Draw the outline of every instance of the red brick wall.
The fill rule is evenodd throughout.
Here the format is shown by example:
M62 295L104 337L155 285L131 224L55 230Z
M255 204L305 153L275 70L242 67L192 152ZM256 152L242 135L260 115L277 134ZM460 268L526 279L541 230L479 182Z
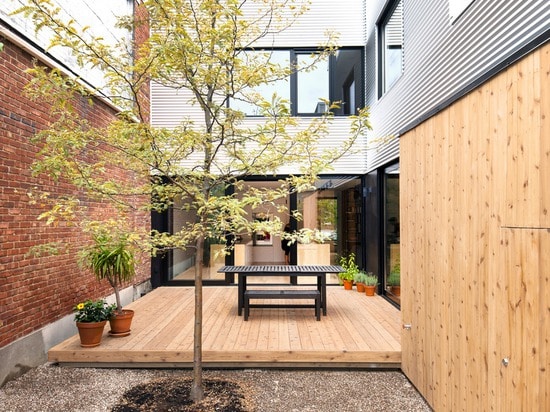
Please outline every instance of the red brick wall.
M99 283L92 274L78 267L75 252L86 238L76 229L60 223L58 227L47 227L44 222L37 220L37 216L45 210L38 205L29 205L27 193L33 187L45 188L53 193L74 193L74 187L61 183L56 185L45 178L32 178L30 167L39 149L30 140L35 133L45 127L50 120L48 106L43 103L34 103L23 96L23 88L29 78L25 70L33 65L31 55L4 39L4 51L0 53L0 348L72 312L73 305L87 298L99 298L111 294L112 290L106 281ZM32 257L27 254L32 245L64 239L71 245L70 250L55 256ZM114 116L113 110L97 100L92 107L82 104L82 115L95 124L103 124ZM133 283L139 283L150 278L149 258L145 258ZM147 213L133 215L136 224L149 228L151 224ZM83 198L92 211L99 211L103 214L108 213L105 205L91 203ZM128 177L121 174L121 180Z

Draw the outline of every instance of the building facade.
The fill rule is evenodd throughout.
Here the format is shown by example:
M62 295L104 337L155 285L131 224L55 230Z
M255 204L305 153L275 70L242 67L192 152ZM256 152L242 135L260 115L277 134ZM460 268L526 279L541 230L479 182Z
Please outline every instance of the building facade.
M319 94L348 104L336 116L324 145L335 146L345 137L354 108L369 105L373 129L349 156L334 165L334 169L320 177L316 191L284 200L304 215L303 226L327 232L332 236L326 251L307 249L308 244L295 247L291 263L308 263L307 256L333 263L342 253L355 252L361 267L379 275L379 293L401 308L404 326L402 369L435 410L549 410L550 380L544 375L550 367L548 349L549 340L548 223L549 122L550 114L549 72L550 4L543 0L404 0L342 1L314 0L308 13L289 30L258 44L257 48L271 48L284 58L307 58L329 27L340 33L340 52L323 69L329 74ZM2 196L6 200L2 223L11 238L33 243L28 232L39 225L23 212L23 199L16 192L33 183L13 188L13 173L24 176L34 148L13 142L13 135L30 136L40 125L20 110L1 103L3 149ZM26 284L28 272L43 273L46 280L59 265L50 260L27 260L14 244L2 258L4 280L0 296L6 308L0 321L3 360L15 340L33 336L46 325L61 321L70 322L67 304L49 319L40 319L29 328L5 335L17 318L8 285ZM200 116L185 93L151 84L151 124L161 127L176 127L184 116ZM187 273L196 259L190 252L177 252L153 262L151 280L154 285L192 284L192 276ZM5 73L30 66L30 45L23 47L26 37L12 28L0 58L4 75L1 85L17 102L21 93ZM232 263L282 262L284 257L276 240L262 234L244 239L228 261ZM296 117L306 121L323 108L316 105L301 106L301 82L289 81L287 92ZM171 231L191 216L171 213L153 216L154 228ZM216 241L209 245L208 267L213 268L227 261L216 259ZM232 281L217 277L214 269L205 284L228 284ZM258 176L249 185L272 185L274 179ZM401 296L391 287L396 277L403 282ZM34 289L27 284L16 295L29 296ZM262 121L249 112L248 123ZM14 156L21 154L26 161L14 162ZM27 302L16 302L17 309Z

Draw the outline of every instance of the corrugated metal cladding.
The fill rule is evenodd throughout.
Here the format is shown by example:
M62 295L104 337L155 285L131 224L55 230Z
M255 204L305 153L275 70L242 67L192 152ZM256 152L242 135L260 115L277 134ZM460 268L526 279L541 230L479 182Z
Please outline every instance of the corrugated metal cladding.
M200 126L203 122L203 113L196 105L192 105L190 95L180 91L176 93L172 90L157 84L152 84L152 95L156 96L153 100L151 122L157 127L175 128L185 119L190 119ZM353 173L364 173L366 162L366 137L362 137L356 143L356 148L351 152L331 165L331 169L324 172L328 173L346 174ZM328 128L327 136L322 139L316 147L317 150L322 150L340 147L349 135L351 122L349 117L338 116L333 118ZM297 168L291 164L276 171L281 174L298 173ZM297 130L304 129L313 118L301 117ZM247 118L244 123L251 126L263 122L262 118ZM200 160L200 156L188 160L182 167L192 167L195 161ZM221 165L227 162L221 159Z
M364 46L364 28L365 0L312 0L308 11L286 31L269 36L257 43L257 47L313 47L319 45L326 36L325 32L329 30L339 33L338 46ZM258 2L247 2L244 8L246 15L258 16Z
M367 81L366 100L371 109L374 137L394 135L424 115L438 107L516 53L526 44L550 30L550 0L474 0L460 17L451 23L448 0L404 0L404 73L388 92L378 100L376 93L376 84L371 83L373 78L378 78L375 65L368 63L366 77ZM388 0L372 0L367 10L367 60L376 55L376 22ZM398 156L399 145L392 142L392 150L381 150L379 154L370 151L368 169L371 170Z

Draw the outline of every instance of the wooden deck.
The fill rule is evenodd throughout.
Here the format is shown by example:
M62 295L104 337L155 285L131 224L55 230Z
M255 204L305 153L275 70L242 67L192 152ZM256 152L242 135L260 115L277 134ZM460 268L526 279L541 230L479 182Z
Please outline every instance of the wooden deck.
M346 291L341 287L327 287L328 314L316 322L313 308L290 309L251 309L249 321L245 322L242 316L237 316L237 287L204 287L203 356L204 367L305 367L388 368L401 367L401 312L381 297L368 297L354 290ZM191 367L193 357L193 311L194 289L190 287L160 287L125 308L135 310L131 335L121 338L109 337L106 328L101 345L94 348L81 348L77 334L48 351L48 359L66 366L123 367Z

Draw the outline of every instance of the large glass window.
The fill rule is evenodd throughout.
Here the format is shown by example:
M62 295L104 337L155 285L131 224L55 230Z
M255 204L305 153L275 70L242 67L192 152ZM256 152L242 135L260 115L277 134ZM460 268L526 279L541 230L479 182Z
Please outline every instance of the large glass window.
M358 108L363 106L362 95L362 74L363 70L362 57L362 49L358 48L339 50L327 59L318 61L312 68L312 63L318 59L313 50L285 50L263 51L248 51L247 55L261 54L269 59L269 62L286 68L292 60L299 67L309 67L309 69L296 71L288 79L279 79L272 82L243 91L231 99L230 106L235 109L243 112L248 116L258 116L262 114L258 104L260 98L270 101L274 93L290 102L292 115L313 115L325 113L327 108L322 99L334 102L340 102L340 108L333 111L335 115L348 115L355 114Z
M386 295L396 303L400 303L400 226L399 203L399 164L395 164L384 169L384 228L385 250L385 285Z
M391 4L379 25L379 96L383 95L396 81L401 75L403 71L403 47L404 43L403 28L403 1L400 0Z

